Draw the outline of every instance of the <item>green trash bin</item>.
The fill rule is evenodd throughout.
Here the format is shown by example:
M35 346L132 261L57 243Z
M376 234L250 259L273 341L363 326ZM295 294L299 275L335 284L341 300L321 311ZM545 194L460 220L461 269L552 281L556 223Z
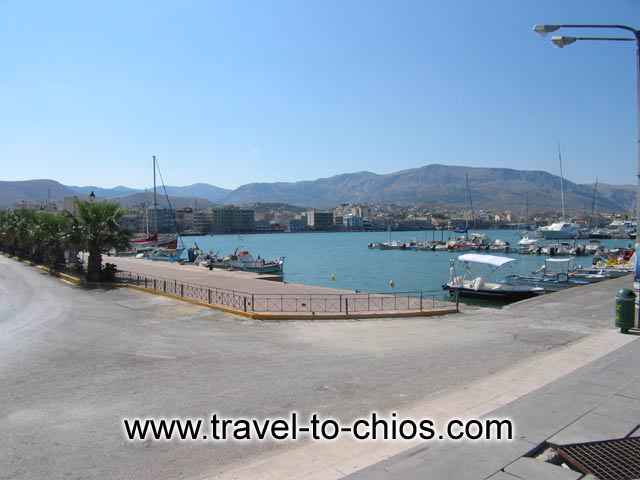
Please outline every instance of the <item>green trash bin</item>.
M624 288L619 290L616 296L616 308L615 306L616 316L615 325L620 328L621 333L627 333L630 329L634 327L635 317L635 294L632 290Z

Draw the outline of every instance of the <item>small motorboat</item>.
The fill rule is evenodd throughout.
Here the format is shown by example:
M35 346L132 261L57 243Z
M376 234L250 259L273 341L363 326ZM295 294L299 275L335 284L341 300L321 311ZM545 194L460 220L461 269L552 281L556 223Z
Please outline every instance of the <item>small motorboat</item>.
M443 285L443 289L449 291L451 295L458 295L462 297L475 298L509 303L533 297L545 293L544 289L538 286L516 285L489 279L496 276L502 267L516 261L514 258L473 253L461 255L456 259L464 265L464 272L461 276L457 274L454 261L451 261L449 282ZM486 277L475 275L472 271L471 265L481 265L489 268L490 272Z
M496 239L490 244L489 249L491 251L501 252L505 252L506 253L510 251L510 243L506 241L500 239Z
M570 273L576 268L572 258L546 258L544 265L530 275L509 275L506 279L507 282L514 285L525 285L539 287L543 288L546 292L553 292L573 287L586 285L593 282L577 277L571 277Z

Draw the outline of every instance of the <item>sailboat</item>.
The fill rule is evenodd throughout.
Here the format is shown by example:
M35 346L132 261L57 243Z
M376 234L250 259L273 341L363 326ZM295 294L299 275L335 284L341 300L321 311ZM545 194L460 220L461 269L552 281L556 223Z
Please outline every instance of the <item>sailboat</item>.
M469 214L472 218L472 222L474 217L473 210L473 206L472 202L470 189L469 184L469 176L467 172L465 175L465 184L466 196L469 204L470 212L468 215L465 215L465 225L464 229L459 227L454 230L455 233L463 233L468 235L469 227Z
M153 197L153 234L147 236L151 244L150 246L154 248L142 254L143 257L151 260L172 261L176 261L180 260L184 249L184 245L178 246L183 243L179 234L173 235L174 234L165 235L161 238L158 231L158 214L157 189L157 183L156 170L160 171L155 154L153 157L153 186L154 190ZM161 173L160 177L165 196L170 209L173 210Z
M576 224L565 220L565 199L564 180L560 145L558 145L558 155L560 167L561 204L562 215L560 221L551 224L547 226L541 227L538 231L545 240L570 239L574 239L578 237L578 228Z

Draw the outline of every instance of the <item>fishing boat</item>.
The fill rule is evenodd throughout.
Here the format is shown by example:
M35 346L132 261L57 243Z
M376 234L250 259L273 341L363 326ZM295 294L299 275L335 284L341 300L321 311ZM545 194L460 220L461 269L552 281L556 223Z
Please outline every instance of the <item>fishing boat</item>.
M225 259L225 263L232 269L264 274L268 273L273 274L282 274L284 262L284 256L276 260L266 260L260 257L254 258L251 253L245 250L239 251L235 250L234 254Z
M249 251L236 249L233 254L221 257L216 254L210 253L204 256L201 256L196 259L197 264L211 269L215 268L231 270L236 270L252 272L262 274L272 274L281 275L283 271L285 257L281 257L275 260L267 260L260 257L255 258Z
M491 279L496 278L503 267L517 260L513 258L491 255L473 253L460 255L456 260L464 265L464 271L462 275L458 275L455 268L455 263L451 261L449 280L442 288L449 291L453 295L458 295L462 297L485 299L502 302L513 302L533 297L544 293L544 289L536 286L516 285ZM489 273L485 276L476 275L472 270L472 266L481 266L488 267Z

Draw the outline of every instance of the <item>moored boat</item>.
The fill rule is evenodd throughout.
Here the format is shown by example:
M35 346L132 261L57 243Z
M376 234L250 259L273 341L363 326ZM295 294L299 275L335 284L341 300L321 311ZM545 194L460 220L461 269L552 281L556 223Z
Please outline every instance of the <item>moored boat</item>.
M463 275L458 275L455 269L455 264L451 261L449 282L443 285L443 290L448 290L451 294L463 297L483 299L501 302L513 302L533 297L544 293L544 289L536 286L517 285L490 279L497 276L502 267L517 260L513 258L492 255L476 254L464 254L459 256L457 260L465 265ZM475 275L472 271L471 265L478 265L487 267L491 270L487 276Z

